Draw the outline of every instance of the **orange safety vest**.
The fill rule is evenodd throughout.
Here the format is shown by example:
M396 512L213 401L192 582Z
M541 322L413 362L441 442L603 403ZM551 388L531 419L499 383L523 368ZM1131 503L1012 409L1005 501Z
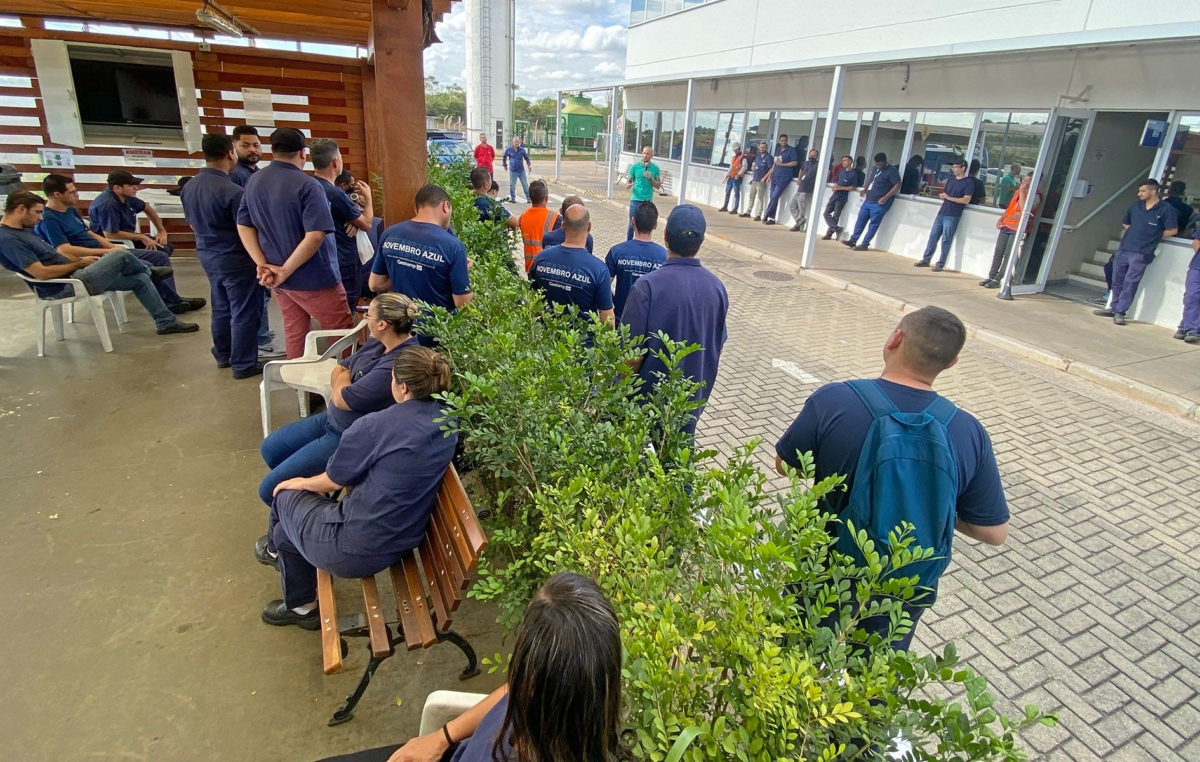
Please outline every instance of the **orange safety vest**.
M543 248L542 243L545 233L550 232L559 218L559 214L544 207L533 207L523 212L520 218L520 227L523 241L525 272L528 273L534 259Z
M1017 231L1023 211L1021 207L1020 196L1020 192L1015 192L1008 205L1004 214L1001 219L1002 225L1009 230L1013 231ZM1034 200L1033 209L1036 209L1040 201L1040 193L1036 193Z

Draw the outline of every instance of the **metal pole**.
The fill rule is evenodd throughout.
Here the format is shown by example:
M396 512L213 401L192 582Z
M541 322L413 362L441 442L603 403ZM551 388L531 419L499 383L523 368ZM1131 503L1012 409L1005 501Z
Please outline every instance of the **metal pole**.
M614 194L614 177L616 170L617 128L618 104L617 105L618 88L613 86L610 90L611 111L608 158L607 156L606 198L612 199Z
M1062 138L1057 135L1057 109L1051 109L1048 115L1046 129L1039 151L1039 156L1032 175L1029 196L1020 216L1017 230L1012 237L1009 267L1006 268L999 293L996 298L1008 301L1013 301L1011 289L1018 265L1025 237L1024 232L1028 226L1032 208L1036 205L1028 199L1036 199L1036 197L1048 157L1047 150L1051 140ZM1043 204L1047 200L1043 194ZM1042 208L1038 205L1038 215Z
M681 167L677 192L678 204L686 203L686 186L688 181L690 160L693 146L694 96L695 80L689 79L687 83L686 100L683 130L683 141L681 155Z
M843 65L837 65L834 70L832 86L819 159L819 166L823 165L832 153L836 135L837 119L845 83L845 69ZM811 270L817 237L814 232L819 228L818 215L826 196L827 188L823 172L814 187L808 218L810 223L806 228L802 267Z
M556 91L556 111L554 132L555 136L555 180L560 182L561 174L562 144L562 95L561 91Z

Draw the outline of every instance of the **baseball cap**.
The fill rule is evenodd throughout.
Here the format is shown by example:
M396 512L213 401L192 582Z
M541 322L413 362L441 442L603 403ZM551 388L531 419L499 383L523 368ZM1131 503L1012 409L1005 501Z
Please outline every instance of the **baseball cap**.
M123 170L117 170L108 174L107 179L107 185L110 187L118 185L140 185L144 180L144 178L137 177Z
M282 127L273 131L270 137L270 144L273 151L281 151L291 153L299 152L305 148L305 139L303 134L297 129L288 127Z
M963 157L958 157L953 160L949 163L953 166L967 166L967 162Z
M670 238L678 240L695 239L703 240L706 230L706 221L701 210L691 204L683 204L675 207L669 214L666 225L666 233Z

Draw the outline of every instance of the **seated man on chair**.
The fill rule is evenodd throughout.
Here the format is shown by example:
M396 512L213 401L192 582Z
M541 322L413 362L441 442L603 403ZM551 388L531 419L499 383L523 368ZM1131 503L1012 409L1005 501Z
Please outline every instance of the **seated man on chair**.
M144 180L118 169L107 176L108 189L99 194L92 202L88 211L90 229L99 236L115 240L127 240L132 242L135 256L150 265L163 267L170 266L173 247L168 241L164 224L152 206L136 197L140 184ZM203 298L183 298L176 291L173 277L156 284L160 295L172 313L179 314L203 308L207 303ZM144 210L156 230L156 235L152 237L139 232L137 216Z
M458 435L445 436L441 428L442 407L432 396L449 389L450 369L444 358L432 349L411 345L399 351L391 368L391 392L397 404L358 419L346 430L323 472L316 476L286 480L275 488L267 534L255 544L255 557L262 563L280 569L284 599L270 602L262 611L263 622L276 626L295 625L308 630L318 630L317 568L346 579L371 576L392 566L422 542L442 478L454 455ZM352 484L355 488L340 502L325 496Z
M32 192L20 191L7 196L3 218L0 222L0 266L40 281L67 278L80 280L91 296L110 291L133 291L139 301L154 320L159 334L189 333L200 330L198 325L179 321L168 309L154 288L154 282L170 276L172 271L169 267L153 268L138 259L128 250L121 248L108 250L96 256L77 257L58 252L35 234L32 229L42 220L44 200ZM69 298L73 287L67 284L28 285L43 299Z

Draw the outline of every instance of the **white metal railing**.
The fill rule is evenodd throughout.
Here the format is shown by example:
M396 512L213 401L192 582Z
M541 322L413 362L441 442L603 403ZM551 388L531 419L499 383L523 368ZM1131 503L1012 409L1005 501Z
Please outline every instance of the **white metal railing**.
M1125 193L1128 189L1147 177L1147 173L1151 170L1152 165L1148 165L1145 170L1142 170L1077 223L1070 225L1064 225L1061 229L1065 232L1074 232L1080 229L1100 212Z

